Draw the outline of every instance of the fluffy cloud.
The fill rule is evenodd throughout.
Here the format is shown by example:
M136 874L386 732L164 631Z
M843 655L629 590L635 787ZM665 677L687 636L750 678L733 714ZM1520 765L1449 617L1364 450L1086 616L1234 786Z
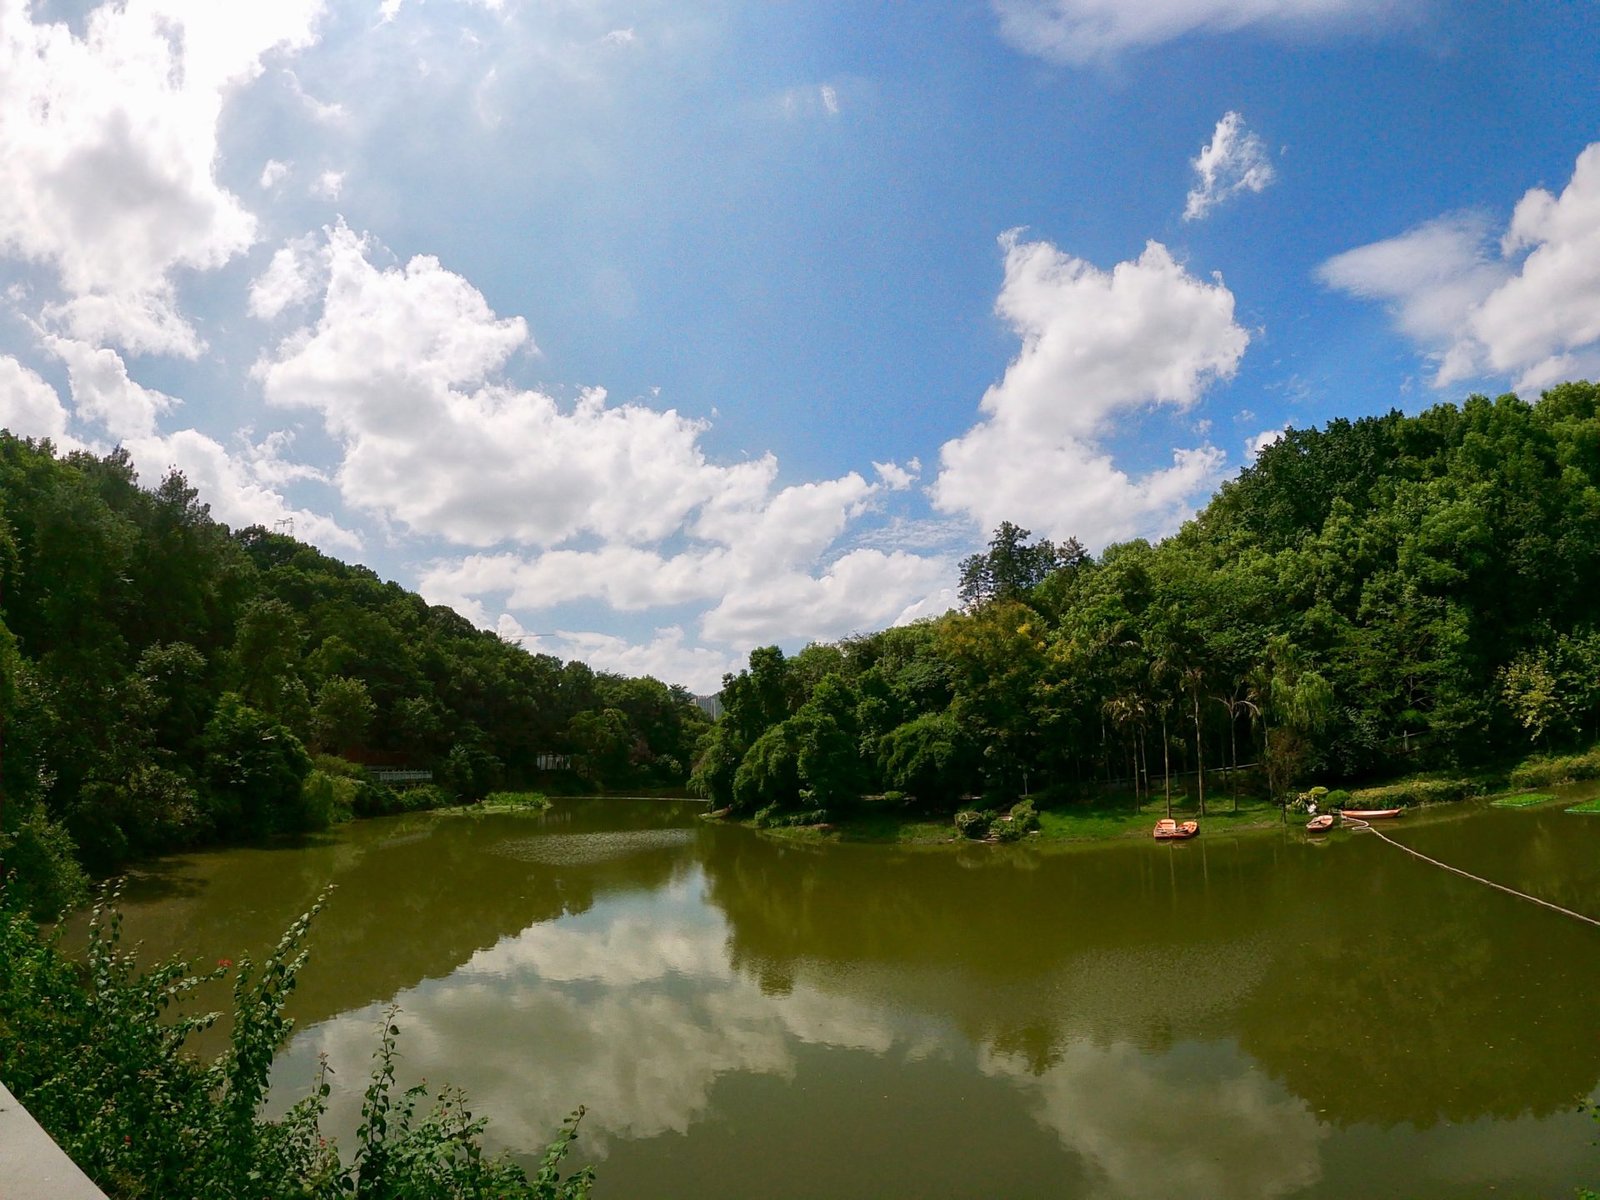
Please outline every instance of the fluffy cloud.
M213 517L236 528L259 523L271 528L282 523L292 525L295 537L333 552L357 553L363 548L360 538L326 515L291 505L272 485L275 481L303 474L303 469L279 461L274 442L244 447L242 454L234 454L211 437L191 428L168 435L136 438L124 442L144 482L153 483L172 469L180 470L210 508Z
M83 420L101 425L115 442L153 437L158 415L175 407L178 402L165 394L139 385L130 378L123 360L115 351L64 338L46 337L43 345L67 367L76 414Z
M908 489L920 473L921 465L917 458L912 458L905 468L894 462L881 463L874 461L872 465L882 483L892 490L903 490Z
M1234 297L1220 281L1208 283L1189 274L1160 243L1150 242L1140 257L1104 272L1045 243L1025 243L1013 233L1005 235L1005 279L996 307L1022 340L1020 353L981 401L986 420L941 449L941 471L930 492L942 511L966 513L986 528L1011 519L1053 538L1072 536L1098 544L1132 535L1164 532L1184 518L1194 498L1217 483L1225 457L1212 447L1177 450L1171 466L1134 479L1116 466L1101 443L1118 416L1154 405L1188 408L1211 382L1233 376L1250 337L1234 320Z
M833 563L817 576L804 571L791 571L730 590L702 621L705 636L744 647L789 638L833 639L945 611L955 602L942 588L954 575L952 563L902 552L857 549ZM940 606L932 601L943 594L948 602Z
M327 285L317 324L294 333L254 369L271 404L315 409L344 452L336 480L347 502L463 544L482 546L504 541L550 546L585 532L630 544L670 537L703 505L699 521L714 536L719 525L745 523L746 498L766 492L777 470L770 457L725 468L708 463L698 445L701 423L636 404L610 406L602 389L586 390L570 408L544 393L518 390L491 380L514 353L534 350L522 318L498 319L475 288L430 257L418 257L401 267L382 269L369 262L367 242L342 226L328 231L320 268Z
M638 404L610 405L600 389L585 390L572 405L498 381L511 356L533 348L522 320L499 318L466 281L425 256L389 269L374 265L368 242L342 226L328 230L322 246L287 245L256 284L252 304L259 316L280 313L316 279L324 295L316 324L292 333L254 368L270 403L314 409L342 450L334 480L348 504L467 547L517 543L520 548L437 563L419 581L424 594L491 626L503 611L526 612L595 599L621 611L715 601L700 623L703 635L741 651L761 641L838 636L929 608L951 575L946 559L857 548L818 570L841 535L886 491L909 485L912 473L892 463L876 464L882 483L851 472L839 478L779 487L773 456L724 466L708 461L700 446L703 423ZM643 647L595 643L591 648L615 664L625 658L683 667L712 682L727 666L727 649L695 653L661 640ZM600 543L580 549L562 545L581 537Z
M264 166L258 181L261 188L270 190L275 187L287 177L291 168L288 164L276 159L270 159Z
M207 434L191 428L164 435L157 428L158 416L178 406L176 399L138 384L130 377L126 364L115 351L62 338L46 337L45 344L67 367L75 417L84 425L97 426L127 450L144 482L152 485L174 467L183 472L218 519L236 527L293 521L297 537L335 551L356 552L362 547L358 537L327 516L291 505L278 488L293 480L317 477L311 469L283 460L288 436L274 433L259 444L246 443L234 454ZM65 414L56 417L23 372L23 400L32 395L31 407L62 428ZM7 360L0 358L0 397L7 392Z
M1262 431L1255 435L1247 438L1245 447L1247 463L1253 463L1261 451L1281 440L1286 432L1285 428L1280 427Z
M313 298L318 285L316 248L311 239L301 239L287 244L276 251L267 268L250 286L249 309L253 316L266 320L275 319L288 308L302 304Z
M1202 219L1218 204L1242 192L1260 193L1275 180L1275 172L1269 160L1265 145L1258 135L1248 129L1239 113L1230 110L1216 125L1212 139L1192 162L1196 181L1187 196L1184 220Z
M618 544L591 551L552 550L528 559L512 553L473 556L432 566L418 584L430 602L450 605L482 626L491 625L528 644L520 622L505 613L493 618L488 597L497 597L502 608L525 613L581 600L598 600L622 612L666 605L716 602L699 620L701 636L731 649L687 644L680 626L657 631L652 641L640 645L612 636L565 630L537 637L538 650L581 658L605 670L642 671L704 691L714 690L723 673L740 665L749 648L768 642L833 638L944 612L957 603L948 586L955 569L949 558L857 548L817 571L809 555L784 564L758 538L733 545L697 546L672 555Z
M80 444L67 433L69 415L54 388L35 372L11 356L0 356L0 427L20 437L50 438L59 448L74 449Z
M669 683L681 684L702 695L716 692L725 673L736 672L747 663L745 655L689 643L682 627L672 626L656 630L650 640L639 645L613 634L590 631L563 631L531 638L520 634L520 625L508 616L501 619L501 634L516 637L525 648L567 659L576 658L596 669L632 676L648 675Z
M1319 278L1330 287L1390 304L1397 326L1436 363L1435 386L1486 376L1509 378L1517 389L1537 389L1568 378L1600 373L1600 142L1580 153L1571 179L1559 196L1539 187L1529 190L1517 204L1509 224L1497 240L1491 220L1479 213L1441 217L1398 236L1343 253L1320 266Z
M1463 213L1437 218L1398 236L1348 251L1320 265L1317 274L1323 284L1359 297L1387 302L1401 332L1425 347L1438 364L1438 380L1441 385L1471 372L1474 355L1471 343L1461 336L1469 313L1509 277L1509 267L1490 251L1491 221L1481 213Z
M214 269L252 244L255 220L215 178L218 117L230 92L258 75L266 52L309 44L322 2L306 0L243 7L192 0L138 0L101 6L88 15L81 38L64 24L34 23L27 0L0 0L0 195L0 251L53 269L65 297L45 310L46 317L79 340L120 345L136 351L196 355L201 338L178 311L174 275L179 269Z
M1380 20L1411 8L1410 0L1137 0L990 0L1000 20L1001 37L1020 50L1052 62L1079 65L1131 47L1155 45L1198 32L1228 32L1250 27L1350 25L1360 18Z

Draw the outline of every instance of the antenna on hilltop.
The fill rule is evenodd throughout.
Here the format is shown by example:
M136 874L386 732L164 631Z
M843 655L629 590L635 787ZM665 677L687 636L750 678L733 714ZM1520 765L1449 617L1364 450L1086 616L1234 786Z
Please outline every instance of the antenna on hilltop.
M274 526L274 532L286 536L293 537L295 524L293 516L275 521Z

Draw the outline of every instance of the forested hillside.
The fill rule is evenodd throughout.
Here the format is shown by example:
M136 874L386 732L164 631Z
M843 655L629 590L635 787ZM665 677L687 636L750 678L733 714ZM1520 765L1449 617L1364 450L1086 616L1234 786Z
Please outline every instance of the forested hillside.
M692 760L695 782L717 805L808 817L886 791L947 812L970 794L1001 802L1029 793L1176 787L1195 794L1210 770L1257 762L1256 787L1281 795L1309 781L1335 783L1476 763L1600 738L1600 388L1575 382L1528 404L1510 395L1293 431L1273 445L1171 539L1111 546L1097 557L1005 525L962 569L963 611L786 655L760 648L722 690L724 716L711 729L686 692L651 679L625 679L522 650L397 586L260 527L233 532L213 521L180 475L143 490L124 454L57 456L49 445L0 436L0 827L6 864L43 882L66 855L106 871L132 856L211 841L316 827L332 815L310 759L336 774L338 759L428 768L453 796L536 780L540 754L572 754L575 777L594 785L678 783ZM358 779L356 809L381 812L408 801Z
M207 842L319 827L340 794L362 811L385 811L537 781L586 785L681 784L706 719L683 688L594 672L584 664L526 652L362 568L340 563L297 541L256 527L233 532L213 520L181 475L171 474L153 490L141 488L125 453L56 455L50 445L0 434L0 831L5 863L46 891L72 853L94 871L108 871L130 857ZM442 791L396 794L341 766L340 755L352 761L431 769ZM571 755L572 772L540 778L540 754ZM344 783L313 775L311 754L320 766Z
M1006 525L962 570L963 612L785 656L774 647L753 652L748 669L724 682L725 715L709 736L694 779L718 803L771 816L826 811L861 794L895 791L947 812L969 793L1000 803L1043 788L1070 795L1118 779L1124 789L1179 787L1195 798L1210 769L1258 761L1255 786L1280 796L1310 780L1327 784L1476 763L1600 738L1600 388L1572 382L1529 404L1511 395L1290 431L1174 536L1157 545L1130 541L1091 558L1076 545L1029 544L1027 532Z

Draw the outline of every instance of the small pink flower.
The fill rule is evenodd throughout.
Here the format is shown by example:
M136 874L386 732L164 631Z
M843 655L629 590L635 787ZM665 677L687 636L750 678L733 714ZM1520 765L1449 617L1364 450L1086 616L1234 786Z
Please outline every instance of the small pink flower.
M231 959L225 957L217 959L217 966L221 968L230 968L234 965Z

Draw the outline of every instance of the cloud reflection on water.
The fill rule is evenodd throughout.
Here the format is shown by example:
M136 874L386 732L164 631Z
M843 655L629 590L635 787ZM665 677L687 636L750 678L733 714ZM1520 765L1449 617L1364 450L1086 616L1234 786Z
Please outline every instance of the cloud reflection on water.
M401 993L401 1080L448 1080L467 1088L474 1111L493 1114L489 1144L534 1153L577 1102L587 1105L580 1158L603 1158L624 1141L687 1133L698 1123L721 1118L715 1085L731 1073L775 1077L794 1128L802 1127L806 1072L818 1068L805 1045L906 1063L935 1058L976 1064L976 1086L999 1085L1068 1151L1082 1157L1099 1195L1218 1195L1226 1172L1232 1196L1275 1197L1318 1178L1321 1130L1305 1106L1257 1071L1229 1042L1205 1048L1207 1070L1188 1072L1197 1051L1152 1053L1085 1027L1070 1031L1043 1071L1024 1054L999 1048L1000 1035L973 1030L972 1014L905 1001L937 980L906 980L904 970L792 964L781 988L731 964L729 927L719 910L700 901L703 882L694 872L651 897L603 902L590 912L532 926L474 954L446 978L428 980ZM331 1127L346 1139L355 1125L381 1010L374 1004L303 1030L275 1068L283 1099L292 1100L323 1053L335 1072ZM1058 1023L1061 1012L1095 1012L1107 998L1159 995L1161 974L1207 969L1198 961L1159 963L1138 955L1051 980L1044 1018ZM1249 954L1210 964L1218 1004L1249 984ZM1002 1010L1042 998L995 997ZM945 1096L907 1095L907 1103L946 1103ZM1253 1163L1247 1179L1222 1164ZM1220 1159L1211 1152L1220 1139L1230 1148Z

